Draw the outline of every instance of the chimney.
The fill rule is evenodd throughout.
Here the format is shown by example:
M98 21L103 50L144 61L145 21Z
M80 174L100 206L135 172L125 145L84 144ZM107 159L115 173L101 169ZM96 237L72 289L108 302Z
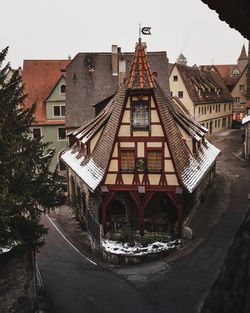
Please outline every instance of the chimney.
M125 82L126 74L126 61L122 59L120 60L119 61L119 86L123 84Z
M112 57L111 55L112 61L112 75L114 76L118 75L118 49L117 45L112 45Z

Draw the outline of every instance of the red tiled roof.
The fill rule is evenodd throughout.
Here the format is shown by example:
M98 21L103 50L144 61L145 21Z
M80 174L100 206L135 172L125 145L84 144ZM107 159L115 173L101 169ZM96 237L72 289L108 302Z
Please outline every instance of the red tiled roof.
M235 67L237 67L237 65L233 64L224 64L220 65L214 65L214 66L217 70L223 79L224 78L230 76L230 75Z
M24 60L22 80L24 85L24 93L28 95L25 100L25 107L30 107L35 101L37 105L36 116L36 123L47 124L46 113L46 109L44 103L44 101L50 93L55 86L62 74L61 70L66 68L70 61L71 60Z
M151 89L156 86L155 83L155 79L150 70L150 69L144 46L140 43L138 43L136 47L135 54L131 68L130 74L129 75L127 84L129 89Z

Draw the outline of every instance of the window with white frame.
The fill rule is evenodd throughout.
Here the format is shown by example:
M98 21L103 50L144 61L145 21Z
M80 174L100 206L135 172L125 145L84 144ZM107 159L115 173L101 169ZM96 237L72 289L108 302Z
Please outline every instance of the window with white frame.
M63 83L60 87L60 92L61 94L65 94L66 92L66 85L64 84Z
M58 129L58 140L66 140L66 129L61 127L59 128Z
M53 116L56 117L65 117L65 105L56 105L58 106L53 106Z

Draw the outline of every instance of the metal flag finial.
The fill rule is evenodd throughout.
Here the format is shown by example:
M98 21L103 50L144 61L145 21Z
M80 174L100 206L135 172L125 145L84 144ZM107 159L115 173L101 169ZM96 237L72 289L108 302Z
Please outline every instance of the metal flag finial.
M141 35L142 31L141 28L141 24L139 22L139 43L141 43Z

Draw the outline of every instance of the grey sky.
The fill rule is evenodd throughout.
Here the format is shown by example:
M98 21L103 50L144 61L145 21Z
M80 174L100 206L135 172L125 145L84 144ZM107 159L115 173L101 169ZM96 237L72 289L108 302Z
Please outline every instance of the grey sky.
M133 51L135 43L138 37L138 22L143 26L151 26L152 36L144 36L142 41L147 41L148 51L166 50L170 61L174 62L181 51L187 57L189 65L198 64L211 64L212 60L216 64L235 63L239 55L243 43L248 43L238 32L232 29L225 23L220 21L217 14L211 10L199 0L128 0L124 1L112 0L73 0L69 1L61 0L9 0L1 3L0 35L1 49L8 45L10 46L8 58L13 67L22 66L23 59L62 59L67 58L69 54L74 57L76 53L83 51L110 51L112 43L121 47L123 51Z

